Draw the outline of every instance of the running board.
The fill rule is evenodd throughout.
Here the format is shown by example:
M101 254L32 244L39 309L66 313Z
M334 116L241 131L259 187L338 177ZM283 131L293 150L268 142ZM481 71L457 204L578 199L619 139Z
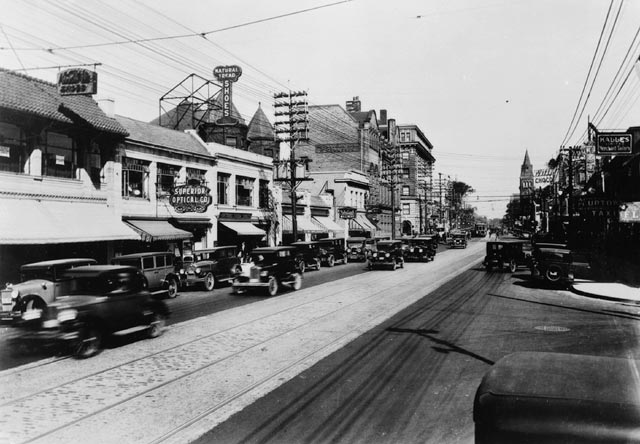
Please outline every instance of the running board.
M113 333L114 336L123 336L131 334L137 332L149 329L149 325L144 325L140 326L137 326L129 328L124 330L118 331Z

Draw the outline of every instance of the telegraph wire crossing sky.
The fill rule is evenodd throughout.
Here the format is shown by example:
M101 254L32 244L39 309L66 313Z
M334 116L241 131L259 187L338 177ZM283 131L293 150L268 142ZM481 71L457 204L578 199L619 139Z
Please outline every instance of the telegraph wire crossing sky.
M234 85L234 105L248 122L259 105L274 123L273 93L291 90L306 90L311 104L340 104L359 96L363 110L384 110L400 124L417 124L434 145L435 171L470 185L477 191L467 200L482 216L501 217L511 194L517 193L520 168L527 149L535 170L543 168L561 146L582 143L589 120L602 129L622 130L640 124L640 75L636 73L640 47L640 1L625 0L464 0L436 1L408 0L392 4L381 0L281 0L270 2L239 0L231 2L197 0L115 1L53 2L0 0L0 66L54 83L59 66L95 64L99 77L98 98L114 98L117 114L149 122L159 116L159 98L192 73L211 79L214 66L238 64L244 75ZM322 131L332 131L329 120Z

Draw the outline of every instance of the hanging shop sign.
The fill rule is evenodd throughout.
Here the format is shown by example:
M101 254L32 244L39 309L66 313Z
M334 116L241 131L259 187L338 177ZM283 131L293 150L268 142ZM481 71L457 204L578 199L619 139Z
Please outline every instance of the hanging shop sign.
M552 183L554 179L555 173L555 169L546 168L548 169L539 169L534 171L534 184L536 188L543 188Z
M338 209L339 217L342 219L354 219L356 216L356 208L352 207L339 207Z
M596 154L601 155L617 155L632 154L633 138L631 133L598 133L596 137Z
M620 208L620 217L619 221L626 223L640 222L640 202L627 202L622 204Z
M219 66L213 69L214 76L222 83L223 106L222 117L216 121L216 125L229 126L236 125L239 121L231 115L232 107L232 84L238 81L238 80L242 74L242 69L236 65L232 65L228 66Z
M176 212L181 213L193 212L198 213L204 213L211 204L212 202L212 198L209 187L201 185L187 184L175 186L171 191L169 198L169 202L174 208Z
M58 91L60 95L92 95L97 93L97 73L86 69L72 68L59 72L57 77Z

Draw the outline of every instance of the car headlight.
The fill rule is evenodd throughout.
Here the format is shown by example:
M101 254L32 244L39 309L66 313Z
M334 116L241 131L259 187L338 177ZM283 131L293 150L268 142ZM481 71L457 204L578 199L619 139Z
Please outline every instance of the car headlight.
M385 256L387 258L391 257L390 256L390 253L386 253Z
M419 249L418 252L421 253L424 251L421 249Z
M184 269L180 269L179 272L180 275L185 274L185 270Z
M77 310L73 309L64 309L59 312L57 316L57 320L61 323L73 320L77 318L77 314L78 314Z
M13 289L11 293L12 300L13 299L17 299L20 295L20 291L17 289Z
M195 269L195 273L199 275L201 272L202 271L200 267L198 267Z
M261 271L260 274L261 277L265 277L269 276L269 271Z

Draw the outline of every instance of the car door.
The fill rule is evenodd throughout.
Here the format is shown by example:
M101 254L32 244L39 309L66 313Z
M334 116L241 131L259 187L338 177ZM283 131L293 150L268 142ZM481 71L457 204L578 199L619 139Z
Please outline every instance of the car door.
M140 295L136 283L136 273L128 272L117 272L106 277L105 286L106 292L106 299L101 302L101 316L111 331L118 331L130 328L142 324L142 309L141 305L144 299Z
M149 287L152 291L162 287L162 282L165 276L160 276L160 271L156 267L155 262L155 258L152 256L145 256L141 258L141 269L148 282Z

